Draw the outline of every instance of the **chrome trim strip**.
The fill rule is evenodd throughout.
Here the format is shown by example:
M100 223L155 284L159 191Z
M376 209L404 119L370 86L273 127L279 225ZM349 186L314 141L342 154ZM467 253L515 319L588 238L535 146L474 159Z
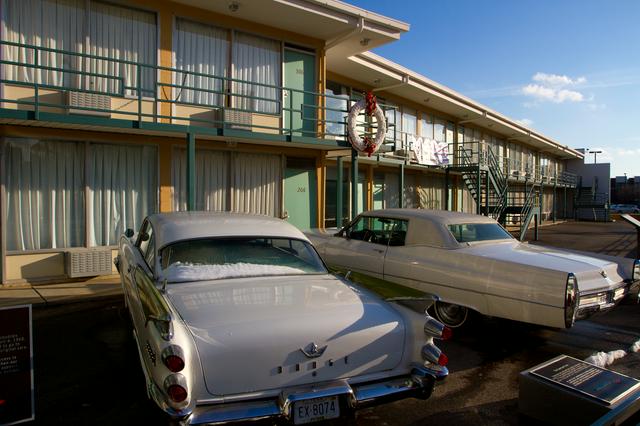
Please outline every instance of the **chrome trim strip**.
M413 396L420 398L426 398L430 396L436 381L445 378L449 371L444 367L437 371L433 371L429 368L417 365L412 370L410 375L391 378L380 382L352 386L345 381L337 381L314 385L293 388L282 391L279 398L259 401L251 401L226 404L196 406L191 415L184 422L191 425L206 424L222 424L240 421L257 420L268 418L283 418L291 421L291 409L294 403L300 401L334 396L345 397L348 408L353 409L373 405L379 402Z

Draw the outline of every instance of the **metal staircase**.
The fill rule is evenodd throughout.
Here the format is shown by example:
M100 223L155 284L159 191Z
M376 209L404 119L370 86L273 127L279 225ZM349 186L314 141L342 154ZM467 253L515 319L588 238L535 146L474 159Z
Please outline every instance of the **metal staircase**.
M503 172L498 159L489 149L485 152L478 152L474 154L473 150L465 147L458 147L457 152L458 164L450 168L462 172L462 178L476 203L478 212L485 215L490 216L497 220L500 218L507 204L507 196L508 188L507 177ZM474 157L479 158L476 161Z
M525 179L525 192L520 188L509 185L509 176L504 172L509 168L503 167L498 156L494 154L490 147L481 150L473 148L480 145L475 143L455 148L457 162L449 169L461 172L462 179L476 203L478 213L492 217L508 229L518 232L522 241L534 217L540 218L540 183L535 180L529 181Z

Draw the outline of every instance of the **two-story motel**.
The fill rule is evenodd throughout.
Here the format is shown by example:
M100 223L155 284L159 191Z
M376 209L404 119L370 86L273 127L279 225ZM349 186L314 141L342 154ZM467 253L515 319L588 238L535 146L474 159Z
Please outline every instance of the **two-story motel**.
M285 218L300 228L340 225L365 209L391 207L446 209L492 215L509 227L526 229L533 220L553 220L565 216L577 181L565 169L566 159L582 158L582 154L421 75L367 50L397 40L410 25L334 0L207 1L203 0L1 0L1 78L0 87L1 187L0 266L2 283L37 282L111 273L113 253L119 235L127 228L136 229L149 213L192 209L249 212ZM373 90L388 120L384 147L371 157L355 153L348 140L345 117L354 102ZM445 161L424 162L414 149L424 141L448 148Z

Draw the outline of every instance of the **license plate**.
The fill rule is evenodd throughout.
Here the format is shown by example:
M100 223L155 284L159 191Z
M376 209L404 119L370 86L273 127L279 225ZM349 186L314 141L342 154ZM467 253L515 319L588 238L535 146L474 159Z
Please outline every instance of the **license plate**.
M336 395L335 397L331 397L312 399L296 402L293 407L294 415L294 424L304 424L323 420L336 418L340 416L339 401Z

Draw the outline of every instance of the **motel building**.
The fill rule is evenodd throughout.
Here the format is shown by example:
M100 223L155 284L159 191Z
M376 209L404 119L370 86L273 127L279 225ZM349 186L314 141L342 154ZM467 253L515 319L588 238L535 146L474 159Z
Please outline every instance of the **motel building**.
M566 172L566 163L584 155L411 70L368 51L401 38L410 25L336 0L207 1L203 0L0 0L1 24L0 138L1 186L0 267L2 284L50 282L115 273L112 261L120 235L128 228L137 229L146 214L188 210L219 210L261 214L283 218L301 229L341 226L363 210L396 207L452 210L491 215L517 234L539 221L551 221L570 216L578 176ZM382 143L372 155L351 148L348 129ZM385 120L362 114L348 118L355 106L372 105L369 93L375 94L375 109Z

